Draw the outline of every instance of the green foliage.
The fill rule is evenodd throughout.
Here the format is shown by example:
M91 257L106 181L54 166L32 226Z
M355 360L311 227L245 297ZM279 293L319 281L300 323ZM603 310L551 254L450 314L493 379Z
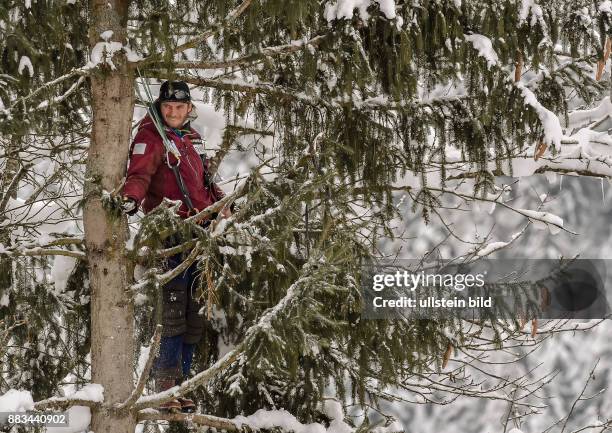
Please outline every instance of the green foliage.
M5 341L6 345L0 353L3 377L0 386L1 393L11 388L31 390L34 400L42 400L57 392L59 383L71 372L72 379L77 385L89 382L86 373L89 367L88 355L90 348L90 302L86 266L84 262L78 262L63 291L59 291L46 281L32 282L27 274L41 268L43 264L33 260L22 260L17 264L18 270L15 275L19 277L11 289L3 292L9 296L9 306L0 306L0 321L9 324L20 324L11 330Z
M54 105L40 106L41 102L50 100L54 97L66 93L75 82L63 82L55 86L43 86L48 82L71 72L74 68L84 66L87 60L87 11L82 4L72 4L60 1L39 1L28 9L22 0L7 0L0 8L0 57L1 61L0 88L0 96L6 108L12 108L10 114L3 116L2 134L22 134L29 132L67 131L85 127L85 122L79 112L88 111L89 104L88 87L82 86L68 98ZM23 67L22 60L25 55L32 63L32 76L28 67ZM39 91L35 98L28 98L19 104L20 100L35 91Z
M361 318L360 266L372 257L378 234L391 234L391 221L397 216L393 186L408 174L419 176L422 188L413 196L413 212L420 208L426 221L442 203L428 184L428 170L435 164L445 185L451 150L475 169L475 192L485 195L493 189L493 175L512 174L505 162L544 135L540 120L511 78L518 52L534 77L527 85L547 109L566 115L568 92L575 91L588 104L602 94L603 86L592 79L592 68L610 31L611 17L588 2L542 2L540 14L532 8L523 18L520 1L463 1L461 7L445 0L397 1L396 17L386 17L376 2L369 5L367 18L355 10L352 16L328 20L330 3L311 0L254 0L234 22L225 18L241 2L222 0L193 1L137 0L130 2L126 45L148 60L140 65L143 74L161 79L182 78L201 85L200 77L216 74L200 89L230 123L251 115L255 129L274 132L275 173L271 180L253 176L239 210L222 231L181 222L171 207L161 206L143 219L129 259L134 260L148 247L144 265L161 269L164 261L154 254L178 241L199 240L202 250L197 267L205 278L199 288L211 317L193 369L199 372L246 339L250 342L237 362L197 395L205 412L226 416L252 412L263 407L284 407L306 422L316 420L323 395L331 388L342 398L362 404L379 401L384 386L398 383L439 363L449 341L440 331L454 321L368 321ZM90 95L83 77L94 72L84 70L90 43L86 30L90 12L84 2L39 0L29 9L20 1L11 0L0 5L0 97L6 110L0 110L1 134L7 136L45 132L58 135L90 132ZM76 302L88 294L82 264L60 300L47 286L22 287L11 293L11 305L36 305L26 310L0 308L0 318L28 321L14 335L20 351L7 355L10 374L39 355L31 349L41 342L69 341L65 352L53 355L62 362L40 364L35 377L14 378L7 386L35 388L36 398L51 393L68 371L82 371L88 346L87 303ZM144 344L151 337L154 307L160 288L150 273L137 314L138 343ZM247 56L248 62L201 75L175 68L179 60L228 60ZM464 36L472 33L488 37L499 61L491 66ZM319 36L323 38L292 53L264 55L264 48L289 45ZM211 30L210 37L177 56L172 53L178 44ZM49 319L59 313L70 337L58 338L62 331ZM34 74L18 69L24 55L31 58ZM254 323L274 312L267 324L249 332ZM107 195L107 207L119 217L117 202ZM495 170L487 164L493 153ZM93 33L91 43L102 42Z

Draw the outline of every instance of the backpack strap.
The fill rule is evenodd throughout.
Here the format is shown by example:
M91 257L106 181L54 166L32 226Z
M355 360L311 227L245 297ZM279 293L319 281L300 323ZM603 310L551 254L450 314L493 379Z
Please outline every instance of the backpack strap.
M178 185L184 200L185 205L187 206L190 212L195 214L196 212L183 179L180 173L179 168L179 162L173 165L170 162L169 156L169 152L166 150L166 161L168 166L174 174L177 184Z

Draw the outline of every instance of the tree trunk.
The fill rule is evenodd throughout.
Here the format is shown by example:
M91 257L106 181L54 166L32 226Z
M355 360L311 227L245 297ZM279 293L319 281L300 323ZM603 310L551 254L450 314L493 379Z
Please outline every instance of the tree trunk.
M132 374L133 362L133 302L126 291L129 286L128 267L124 252L128 232L125 217L114 216L103 207L100 194L102 190L111 191L118 187L125 172L130 136L130 129L133 110L133 79L123 52L118 52L112 60L115 66L113 70L104 65L97 68L91 79L91 91L93 115L92 135L87 164L86 201L84 209L84 226L90 277L92 346L91 350L92 382L104 386L104 404L92 413L91 429L97 433L134 433L136 421L132 413L117 413L111 409L113 405L128 398L133 388ZM126 42L127 0L90 0L91 17L89 35L91 48L101 41L100 34L108 30L114 31L110 41Z

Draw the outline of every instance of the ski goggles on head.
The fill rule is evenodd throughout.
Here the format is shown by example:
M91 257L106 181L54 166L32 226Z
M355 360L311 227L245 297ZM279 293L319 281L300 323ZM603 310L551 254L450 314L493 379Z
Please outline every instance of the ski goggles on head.
M181 89L172 89L174 90L169 90L164 92L161 96L162 101L174 101L172 100L181 101L190 100L190 96L189 92L186 91Z

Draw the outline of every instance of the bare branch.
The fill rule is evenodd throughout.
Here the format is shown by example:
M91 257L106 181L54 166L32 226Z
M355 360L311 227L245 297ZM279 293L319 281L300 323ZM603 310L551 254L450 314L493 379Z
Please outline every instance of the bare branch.
M599 358L589 373L582 390L578 396L574 401L565 419L560 433L564 432L567 426L567 423L570 419L577 404L582 398L588 386L594 376L595 371L599 362Z
M75 406L83 406L91 408L97 407L101 404L95 401L83 399L66 398L56 397L51 398L47 399L34 403L34 409L39 410L46 410L50 409L65 410L70 407Z

